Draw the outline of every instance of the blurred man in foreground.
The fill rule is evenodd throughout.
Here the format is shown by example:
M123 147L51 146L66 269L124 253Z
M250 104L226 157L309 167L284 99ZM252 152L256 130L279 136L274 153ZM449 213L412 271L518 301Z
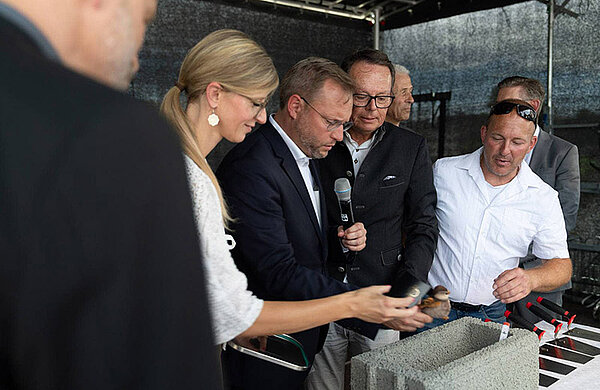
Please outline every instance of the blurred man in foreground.
M126 89L137 67L137 53L143 40L145 29L155 12L156 0L0 0L0 193L0 388L106 389L117 388L218 388L217 369L204 288L202 267L182 158L175 137L153 110L117 91Z

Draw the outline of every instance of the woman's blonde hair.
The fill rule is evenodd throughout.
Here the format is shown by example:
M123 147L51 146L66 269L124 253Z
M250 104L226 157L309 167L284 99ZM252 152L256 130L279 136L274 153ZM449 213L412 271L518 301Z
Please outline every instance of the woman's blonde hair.
M220 201L225 226L232 220L227 209L221 190L216 177L201 152L192 126L185 113L180 101L180 95L182 91L186 92L188 102L200 97L204 94L209 83L218 82L228 91L250 96L259 91L269 91L270 96L278 86L278 76L272 60L263 48L244 33L236 30L225 29L216 31L208 35L188 51L181 67L177 83L166 94L161 105L160 110L173 125L181 141L183 150L211 180L215 187Z

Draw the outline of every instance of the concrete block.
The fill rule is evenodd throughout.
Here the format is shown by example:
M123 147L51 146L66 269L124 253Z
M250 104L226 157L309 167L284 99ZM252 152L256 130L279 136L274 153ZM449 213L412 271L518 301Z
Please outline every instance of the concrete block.
M490 322L486 323L478 319L468 317L457 320L397 342L354 357L351 364L351 381L353 390L386 390L483 389L538 389L538 354L539 342L535 333L522 329L511 329L509 338L498 342L501 328L500 324Z

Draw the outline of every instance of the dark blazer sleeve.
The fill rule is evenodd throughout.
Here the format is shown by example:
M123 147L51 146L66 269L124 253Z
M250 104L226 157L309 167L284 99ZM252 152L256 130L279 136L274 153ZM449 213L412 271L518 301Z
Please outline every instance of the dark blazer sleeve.
M178 140L155 111L129 97L83 77L44 57L22 31L0 16L0 199L0 389L220 389L202 265L185 172Z
M46 254L57 269L44 266L29 275L38 279L39 286L57 283L55 292L68 286L72 296L66 291L53 294L54 298L43 311L72 321L55 328L56 333L49 335L49 344L69 341L57 355L59 361L65 365L70 384L64 383L58 388L121 387L153 389L175 387L218 388L216 360L202 264L182 157L177 141L166 124L149 110L143 110L137 105L124 105L120 110L96 119L99 125L80 132L77 140L67 150L63 165L59 163L56 176L48 178L48 189L39 205L44 224L39 228L46 232L58 230L61 234L47 234L42 239ZM71 236L71 265L64 264L62 236ZM42 278L56 276L56 281L48 282ZM65 206L55 210L55 203ZM32 326L40 325L32 318ZM63 271L69 276L61 278Z
M61 121L48 126L49 120L28 120L21 136L15 131L8 144L17 149L32 151L7 160L15 174L28 163L17 179L5 176L0 181L12 188L15 203L22 207L1 208L0 236L9 230L12 243L6 258L4 250L7 241L0 237L0 298L0 310L11 315L0 320L1 366L8 371L8 377L0 376L0 388L9 381L8 388L106 389L111 388L161 389L170 388L219 388L216 359L206 295L203 271L182 158L176 141L165 124L152 112L109 95L121 109L113 115L109 100L88 107L105 105L107 111L95 116L78 115L82 108L60 114ZM19 304L12 308L4 298L9 296ZM53 137L32 137L38 130ZM71 121L77 124L76 129L69 127ZM62 139L68 129L73 132Z
M403 222L403 231L405 235L404 248L404 267L417 278L426 281L432 262L437 243L438 229L435 213L437 198L433 180L432 166L425 140L421 138L411 174L409 186L405 195Z
M580 180L579 157L577 145L570 145L570 146L562 159L558 164L556 171L556 180L554 188L558 191L560 203L563 211L567 232L571 231L575 228L580 198Z
M295 189L281 168L280 162L276 161L266 153L261 153L257 156L246 156L242 159L237 159L229 154L223 161L217 173L229 206L236 222L233 226L233 235L237 244L232 253L238 268L247 275L250 289L261 298L273 300L305 300L325 297L353 290L353 287L325 275L321 247L304 207L294 196ZM359 320L353 319L343 322L350 328L364 334L369 337L374 337L377 327Z

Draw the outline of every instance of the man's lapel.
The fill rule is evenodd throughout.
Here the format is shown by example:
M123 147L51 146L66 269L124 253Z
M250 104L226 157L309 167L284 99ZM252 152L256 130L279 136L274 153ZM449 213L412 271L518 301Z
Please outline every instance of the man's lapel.
M553 142L548 133L547 133L541 128L536 145L532 153L531 159L529 165L534 172L538 172L539 168L544 168L544 161L546 161L545 157L549 151L551 143Z
M280 159L282 169L285 172L298 193L309 217L322 245L325 246L323 234L318 222L312 203L305 184L296 162L293 156L284 141L273 126L268 123L269 129L265 129L264 135L271 144L275 154ZM318 183L318 175L316 179Z
M319 199L320 209L321 231L322 237L320 238L324 248L327 248L327 245L325 245L325 241L327 233L327 215L325 198L324 193L325 190L321 184L320 179L320 175L318 163L313 159L311 159L309 164L312 176L314 181L319 189Z

